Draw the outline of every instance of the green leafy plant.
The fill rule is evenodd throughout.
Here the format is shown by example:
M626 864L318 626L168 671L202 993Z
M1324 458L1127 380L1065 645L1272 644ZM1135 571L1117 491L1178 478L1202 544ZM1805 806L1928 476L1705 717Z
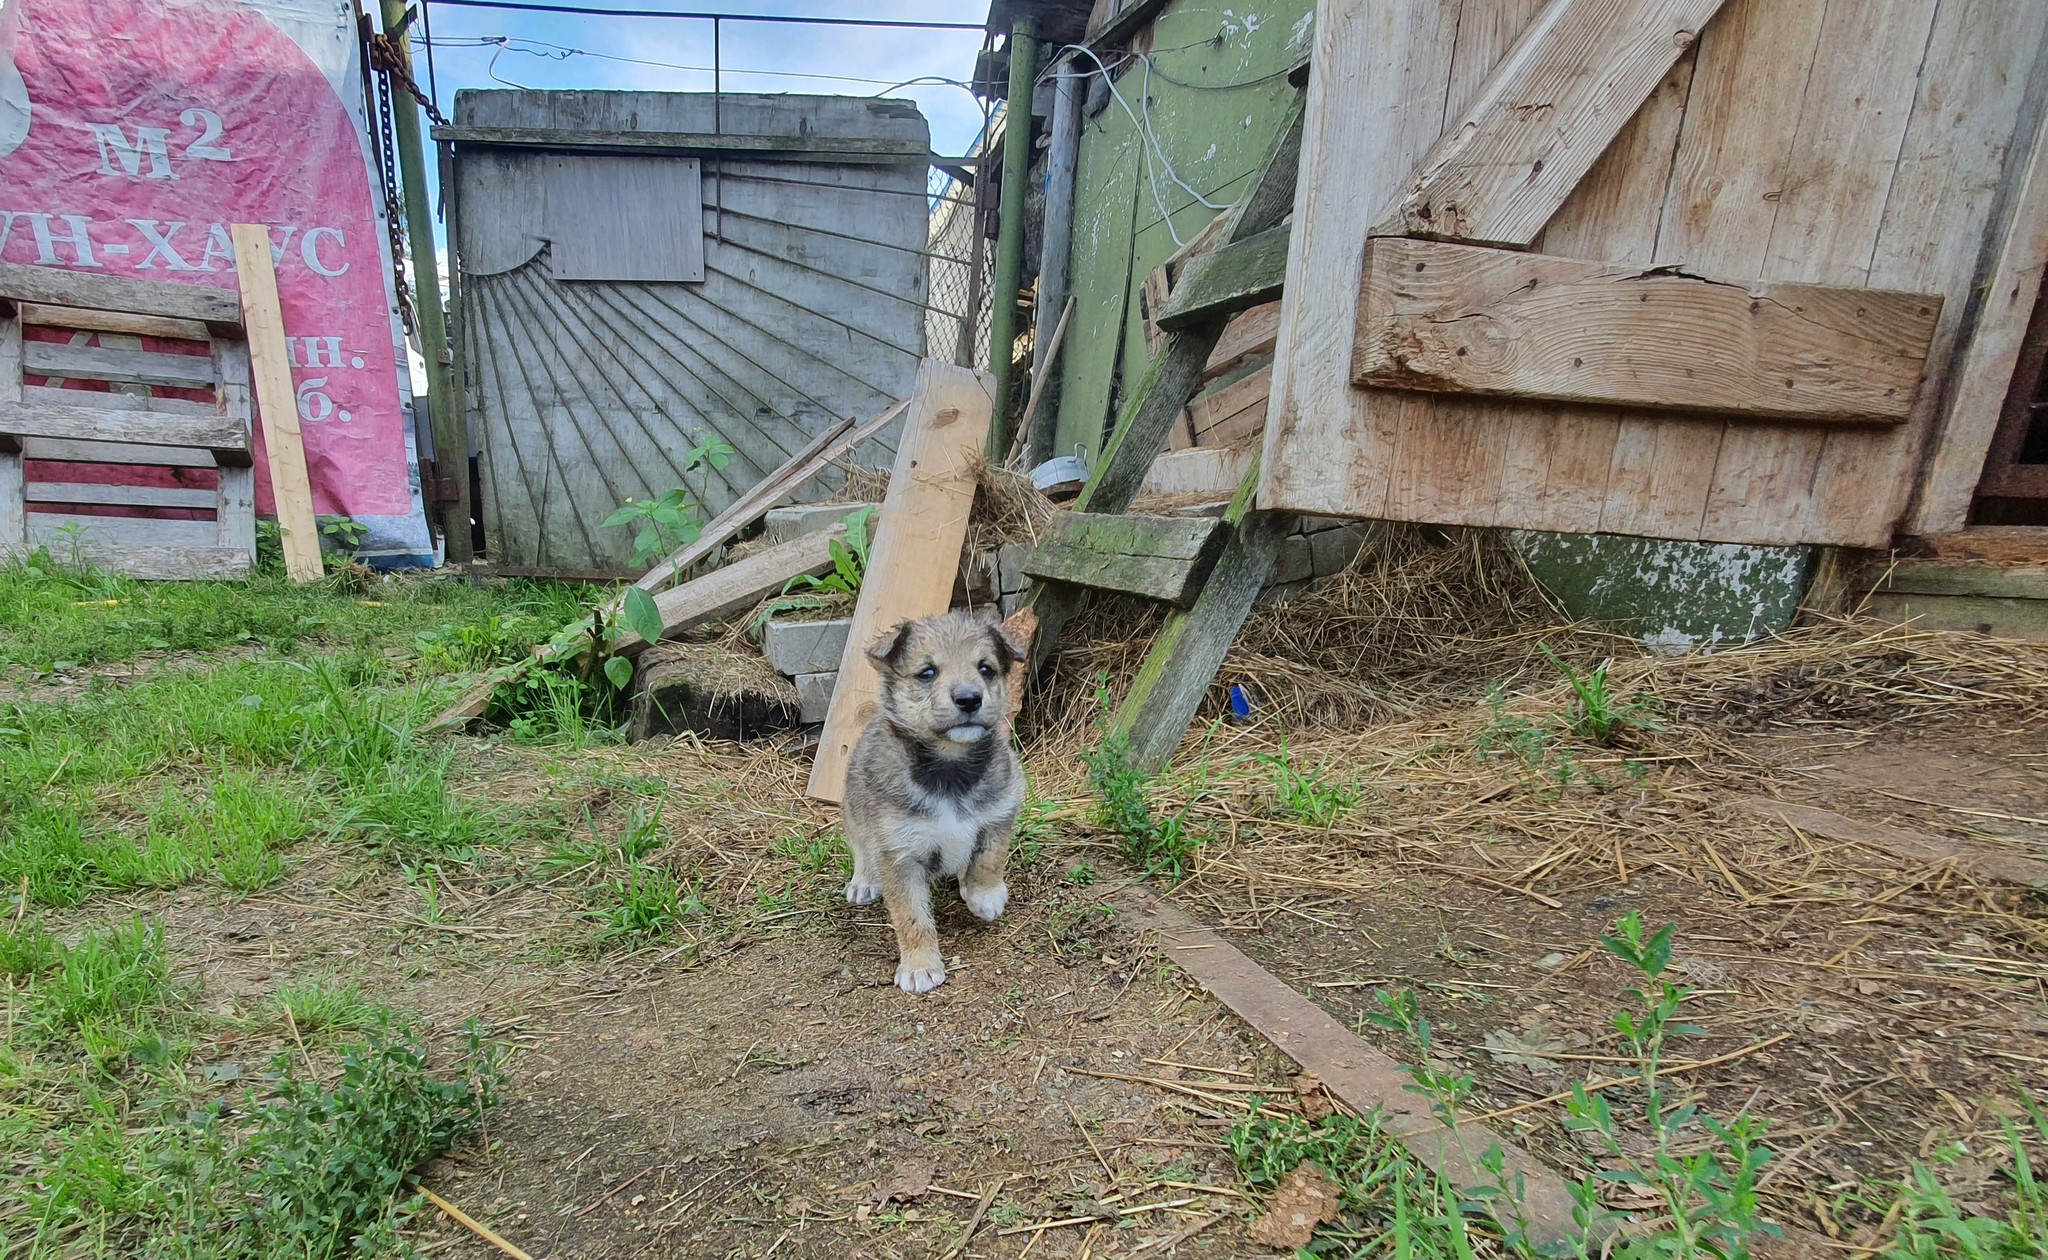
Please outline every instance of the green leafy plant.
M2010 1183L2011 1207L2003 1217L1962 1206L1937 1177L1937 1169L1954 1163L1965 1154L1960 1144L1951 1143L1935 1151L1932 1163L1915 1160L1905 1181L1878 1186L1882 1198L1867 1193L1848 1195L1837 1201L1837 1210L1850 1203L1884 1219L1896 1213L1898 1225L1891 1242L1880 1254L1882 1260L2029 1260L2048 1255L2048 1187L2038 1177L2027 1142L2048 1145L2048 1115L2035 1095L2022 1090L2021 1099L2026 1125L2007 1112L1999 1114L2004 1140L1999 1161L2002 1178Z
M1647 712L1645 702L1639 698L1624 705L1615 697L1609 683L1611 659L1582 675L1559 657L1547 644L1538 643L1539 650L1565 675L1573 690L1575 698L1566 722L1572 733L1604 747L1611 745L1617 734L1626 729L1655 731L1663 729Z
M322 539L345 558L352 559L369 533L369 527L346 515L328 515L317 518L317 526Z
M1281 803L1299 821L1312 827L1327 828L1333 826L1343 814L1357 804L1361 795L1355 785L1333 781L1328 765L1311 768L1298 767L1284 744L1278 753L1258 754L1257 761L1271 769L1276 793Z
M634 565L647 567L700 537L704 521L701 509L705 494L701 483L694 491L689 487L672 488L648 501L630 497L603 522L603 528L633 527ZM715 437L701 443L684 453L684 473L702 470L724 470L735 451L733 447Z
M847 536L844 542L834 538L828 542L828 551L833 563L833 571L821 577L808 574L800 574L790 580L784 587L785 594L800 586L830 594L849 596L857 595L864 579L871 549L868 526L876 509L871 505L857 510L845 518Z
M1162 817L1155 814L1149 800L1149 779L1132 764L1128 738L1120 733L1107 736L1095 747L1081 755L1097 798L1099 820L1119 837L1124 858L1141 866L1148 875L1162 875L1176 881L1192 872L1198 850L1210 838L1189 827L1188 810Z

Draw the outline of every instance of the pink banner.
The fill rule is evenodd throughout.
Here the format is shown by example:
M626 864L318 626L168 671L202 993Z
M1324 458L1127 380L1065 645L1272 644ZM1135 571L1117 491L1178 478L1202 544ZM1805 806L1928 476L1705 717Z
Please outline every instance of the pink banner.
M233 0L14 0L0 11L0 260L101 274L229 289L236 287L229 224L256 221L269 227L316 512L354 517L372 529L370 548L394 560L427 552L392 321L388 249L355 112L354 39L343 5L325 6L309 38L305 8L290 10L300 29L296 40L258 6ZM80 480L86 469L31 470L32 479ZM259 511L272 510L259 458ZM318 65L302 44L311 38L327 66Z

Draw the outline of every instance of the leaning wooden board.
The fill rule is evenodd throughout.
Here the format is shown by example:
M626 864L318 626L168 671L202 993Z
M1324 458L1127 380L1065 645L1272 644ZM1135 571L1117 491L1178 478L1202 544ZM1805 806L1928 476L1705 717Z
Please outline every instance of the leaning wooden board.
M285 335L268 229L262 225L236 224L231 229L256 395L265 443L265 450L288 574L294 582L317 581L324 573Z
M928 359L921 364L851 628L808 789L812 798L840 801L853 746L869 717L878 692L878 677L865 658L865 649L881 634L900 621L947 611L976 489L978 454L984 447L992 415L993 379L985 373Z

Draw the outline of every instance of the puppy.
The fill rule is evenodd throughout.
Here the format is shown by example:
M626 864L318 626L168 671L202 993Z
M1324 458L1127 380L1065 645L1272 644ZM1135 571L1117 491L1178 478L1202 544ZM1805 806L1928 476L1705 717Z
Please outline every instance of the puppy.
M845 895L853 906L886 900L900 950L896 984L910 994L930 992L947 978L931 914L931 880L956 876L962 900L979 919L993 922L1006 907L1005 863L1025 789L1021 764L1008 738L1010 672L1024 652L1004 627L984 623L969 613L956 612L902 623L869 648L866 655L881 674L880 705L850 756L842 819L855 867Z

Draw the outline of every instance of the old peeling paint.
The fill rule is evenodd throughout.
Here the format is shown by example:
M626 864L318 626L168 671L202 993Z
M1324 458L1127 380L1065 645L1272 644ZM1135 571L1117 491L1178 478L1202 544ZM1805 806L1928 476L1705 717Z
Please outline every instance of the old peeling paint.
M1509 535L1535 575L1572 616L1611 624L1654 649L1676 653L1741 643L1787 628L1796 612L1811 573L1814 549L1670 541L1610 535L1577 535L1515 530Z
M1143 63L1129 65L1115 81L1124 103L1112 99L1084 124L1077 170L1075 232L1069 265L1076 320L1063 352L1056 451L1094 459L1112 416L1119 379L1126 388L1142 373L1148 354L1138 293L1146 277L1218 214L1169 178L1166 164L1207 201L1227 207L1242 191L1269 151L1293 89L1282 74L1305 49L1313 23L1314 0L1262 0L1258 3L1179 0L1162 11L1153 27L1154 70L1148 79Z

